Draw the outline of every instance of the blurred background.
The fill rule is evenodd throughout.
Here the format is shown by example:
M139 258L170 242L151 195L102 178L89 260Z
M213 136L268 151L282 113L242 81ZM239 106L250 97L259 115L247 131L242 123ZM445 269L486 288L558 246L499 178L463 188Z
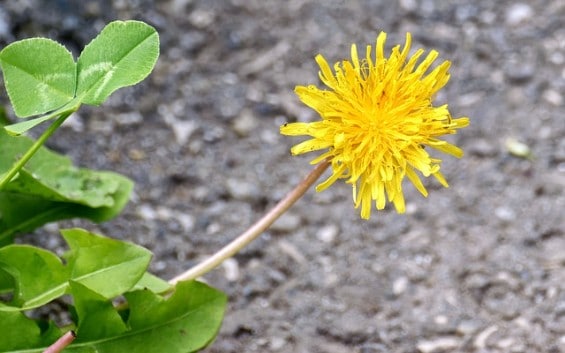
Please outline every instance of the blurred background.
M279 136L279 126L288 121L313 121L317 115L299 102L292 91L296 85L319 84L314 56L320 52L331 62L349 58L351 44L373 44L380 30L388 33L387 49L404 42L406 31L413 34L413 49L439 50L441 60L452 60L451 81L436 99L436 104L448 103L453 117L470 116L471 126L448 138L467 152L461 161L437 154L451 188L445 189L432 180L425 181L431 195L426 199L406 183L407 215L397 215L390 207L364 222L352 205L350 186L338 183L322 193L311 191L255 243L203 279L230 295L224 324L216 341L206 352L406 352L564 352L565 348L565 2L557 0L502 1L424 0L374 1L144 0L95 1L47 0L0 1L0 46L31 36L48 37L63 43L76 55L111 20L139 19L150 23L161 33L161 55L153 74L141 84L117 92L101 107L82 107L47 144L53 149L71 156L77 165L121 172L136 181L134 197L120 217L101 226L75 221L49 226L18 239L61 251L64 247L57 229L76 225L145 246L155 253L151 271L168 279L200 261L235 237L289 191L310 169L311 156L290 157L289 148L301 140ZM0 103L7 107L10 103L2 89Z

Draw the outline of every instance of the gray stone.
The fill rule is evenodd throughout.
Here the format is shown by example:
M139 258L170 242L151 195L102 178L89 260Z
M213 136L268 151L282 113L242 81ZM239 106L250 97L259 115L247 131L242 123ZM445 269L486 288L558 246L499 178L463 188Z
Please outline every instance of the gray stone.
M513 26L518 25L530 19L534 15L534 11L532 7L528 4L524 3L514 3L506 9L505 17L506 23Z
M256 199L259 195L259 190L257 185L247 181L233 178L229 178L226 182L227 191L231 197L237 200L246 200L248 201Z
M299 215L289 212L284 213L279 219L274 222L270 229L274 231L283 233L287 233L291 232L295 230L302 224L302 219Z
M333 243L336 239L336 238L339 233L339 228L337 225L333 224L329 224L318 229L316 236L319 240L325 243Z
M257 128L258 124L258 120L254 116L252 111L248 109L244 109L234 121L232 126L234 131L240 136L244 137L247 136Z
M476 140L471 144L467 150L468 153L479 157L492 157L498 154L498 150L497 145L488 140L480 138Z
M424 353L432 353L443 352L453 350L457 348L461 345L461 340L456 337L448 336L446 337L441 337L430 340L424 340L417 343L417 348L419 352Z

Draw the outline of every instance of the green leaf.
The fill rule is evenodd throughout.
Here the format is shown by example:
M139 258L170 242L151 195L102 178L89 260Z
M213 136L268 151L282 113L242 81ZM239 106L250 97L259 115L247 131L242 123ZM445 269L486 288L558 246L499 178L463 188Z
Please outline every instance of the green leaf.
M71 278L107 298L112 298L121 294L130 289L141 279L147 268L151 259L150 251L134 244L105 237L79 229L69 229L60 231L71 249L65 257L71 270Z
M148 290L142 290L125 293L130 308L121 317L126 317L126 331L122 332L123 326L118 320L119 311L111 308L108 303L84 287L72 285L80 303L77 307L79 330L76 341L65 349L64 353L121 353L125 352L148 353L188 353L200 350L210 343L217 334L223 318L227 298L224 294L200 282L191 281L178 283L172 296L166 299ZM26 318L19 313L0 313L0 332L15 332L27 338L29 342L20 341L18 347L2 346L4 340L0 340L0 351L16 353L15 349L25 350L26 353L42 353L46 346L38 348L39 342L50 342L28 322L26 327L16 326L21 330L13 331L4 322L3 318L9 315ZM89 322L81 326L81 319ZM98 309L102 313L95 313Z
M107 25L96 38L85 47L78 60L78 81L76 94L84 104L100 105L111 93L120 88L136 84L149 75L157 60L159 53L159 37L154 28L142 22L136 21L116 21Z
M147 289L155 293L163 293L168 291L174 287L166 281L147 272L146 272L140 280L131 290L138 290Z
M6 89L15 112L18 117L26 117L45 113L58 108L69 102L74 97L76 85L76 65L71 53L64 47L53 40L42 38L31 38L12 43L0 51L0 65L4 73L4 78Z
M67 270L60 259L54 254L46 250L27 245L10 245L0 249L0 267L14 278L15 287L14 294L14 298L10 306L0 305L0 311L15 311L22 309L38 307L64 294L66 289L68 274Z
M45 200L20 194L5 193L0 191L0 212L3 216L0 220L0 247L12 243L12 239L15 234L32 230L46 223L58 220L78 217L77 212L84 210L84 206L76 206L70 203L62 203Z
M56 110L46 115L37 118L31 119L17 123L4 126L4 128L9 134L14 135L20 135L26 132L36 126L46 121L53 119L66 113L71 113L76 111L80 106L80 102L76 99L74 99L69 102L63 106Z
M3 128L8 132L13 135L20 135L26 132L36 126L44 122L54 118L57 115L51 114L41 116L41 117L23 121L18 123L8 125Z
M147 290L134 291L125 294L129 304L129 314L127 324L129 330L120 335L111 336L104 338L79 342L70 346L65 352L72 353L84 353L88 352L111 353L131 352L142 353L186 353L198 351L210 343L217 334L222 321L227 299L224 294L202 283L191 281L177 284L175 292L170 298L166 299Z
M71 294L73 295L76 312L79 319L76 331L77 337L77 342L92 340L102 339L122 334L127 330L126 325L119 314L115 309L111 301L78 282L70 281Z
M136 21L114 21L106 26L97 37L86 46L76 63L68 50L60 44L52 40L44 38L33 38L14 42L0 51L0 66L4 73L5 85L16 115L22 118L52 112L47 115L27 121L11 125L5 128L12 134L19 135L44 122L68 112L76 111L82 103L98 105L105 101L110 94L120 88L136 84L149 75L156 63L159 53L159 36L154 28L142 22Z
M0 352L13 352L31 348L46 347L56 340L57 336L61 336L61 331L52 324L47 325L43 330L41 327L42 322L35 321L26 317L23 313L17 312L4 312L0 311L0 330L3 334L0 340ZM41 349L36 351L41 353Z
M64 256L67 261L66 267L61 259L49 251L28 245L10 245L0 249L0 268L13 277L15 285L13 301L8 305L0 303L0 311L18 311L36 308L68 293L69 281L75 281L106 298L112 298L119 295L132 288L141 278L150 262L151 254L148 250L130 243L108 238L79 229L62 230L64 236L70 247L70 251Z
M30 160L17 176L0 191L0 245L8 242L13 234L29 230L51 221L75 217L83 217L99 222L113 218L122 210L129 198L133 185L129 179L116 173L83 169L74 167L69 159L42 147ZM8 171L16 159L26 151L34 142L25 136L12 136L0 130L0 175Z
M4 106L0 106L0 127L2 127L8 125L10 122Z
M0 294L8 293L9 292L13 290L14 286L14 284L13 277L8 274L4 270L0 269Z
M45 148L41 148L20 172L18 176L9 183L2 191L13 193L20 193L31 196L52 201L62 201L79 203L93 208L114 205L114 199L110 196L118 190L121 179L115 178L116 174L109 172L94 172L90 170L73 167L68 157L59 155ZM31 139L23 136L15 137L0 131L0 149L2 153L0 157L0 172L5 172L11 167L13 162L34 143Z
M146 290L127 293L124 295L128 301L130 309L128 324L132 330L145 332L146 339L154 342L154 352L191 352L201 349L211 342L220 327L227 298L223 293L213 289L202 283L194 281L178 283L174 294L167 300ZM142 351L140 347L132 351ZM164 341L162 337L168 337Z

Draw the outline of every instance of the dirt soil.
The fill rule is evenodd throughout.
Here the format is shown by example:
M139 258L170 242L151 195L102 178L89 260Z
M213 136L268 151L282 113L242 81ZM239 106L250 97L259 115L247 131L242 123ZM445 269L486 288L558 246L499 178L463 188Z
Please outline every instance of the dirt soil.
M139 86L119 91L101 107L81 109L48 143L51 148L70 155L78 165L121 172L137 182L134 197L120 217L101 226L75 221L45 227L19 241L32 241L60 251L64 245L56 229L76 225L146 246L154 252L153 272L168 279L204 259L245 229L308 173L310 157L290 157L289 148L300 140L279 136L279 125L287 121L311 121L317 117L293 95L295 85L318 84L315 54L322 53L331 63L349 57L350 43L372 44L381 29L389 33L388 47L403 42L406 31L413 33L413 48L438 49L442 59L452 60L452 80L436 99L438 103L448 103L454 116L470 116L471 125L450 139L467 152L462 160L446 157L441 167L451 186L446 190L430 179L428 199L406 184L407 214L398 216L390 207L364 222L352 205L350 186L340 183L317 195L312 189L269 232L204 279L230 296L225 321L217 340L205 352L356 352L360 353L511 352L565 352L565 2L557 0L501 1L451 0L349 1L173 0L169 1L125 0L115 1L28 0L0 2L0 45L31 36L46 36L62 42L76 53L110 20L141 19L155 26L161 35L162 54L153 74ZM9 102L2 91L2 104ZM520 152L526 146L531 155Z

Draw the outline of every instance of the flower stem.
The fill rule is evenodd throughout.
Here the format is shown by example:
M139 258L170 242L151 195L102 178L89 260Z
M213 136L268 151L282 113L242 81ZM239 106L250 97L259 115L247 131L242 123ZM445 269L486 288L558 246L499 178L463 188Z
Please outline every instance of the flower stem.
M44 351L43 353L57 353L61 352L69 345L73 342L76 337L76 335L74 331L68 331L55 342Z
M326 170L330 164L327 160L316 166L302 181L281 200L267 213L260 219L243 233L223 248L202 262L170 280L169 283L174 285L180 281L193 280L210 271L215 268L227 259L233 256L260 235L294 204L299 199L300 199L309 188L321 175Z
M0 191L4 188L6 184L10 182L12 179L24 166L33 156L46 141L57 129L73 112L68 112L58 117L44 132L25 153L10 169L2 178L0 181Z

